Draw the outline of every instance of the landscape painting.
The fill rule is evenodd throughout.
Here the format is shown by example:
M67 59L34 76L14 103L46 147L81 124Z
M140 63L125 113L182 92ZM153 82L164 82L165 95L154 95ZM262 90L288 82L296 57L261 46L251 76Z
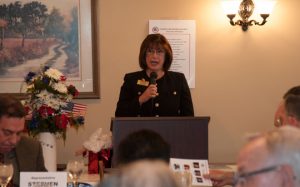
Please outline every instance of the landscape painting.
M79 0L24 0L20 1L6 0L1 0L0 5L0 82L21 82L29 71L37 71L43 64L58 69L64 73L69 80L81 80L80 47L80 31L79 8Z

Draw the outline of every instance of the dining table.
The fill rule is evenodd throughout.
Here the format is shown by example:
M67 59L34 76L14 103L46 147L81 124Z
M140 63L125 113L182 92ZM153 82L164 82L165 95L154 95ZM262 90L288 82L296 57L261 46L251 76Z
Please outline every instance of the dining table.
M115 168L104 168L104 175L101 179L100 176L100 174L89 174L86 172L80 176L79 180L78 178L79 187L91 187L95 186L102 180L107 177L108 177L117 171L119 170ZM210 163L209 165L209 169L212 170L218 170L235 172L237 168L235 164L233 163ZM72 187L71 182L70 184L71 180L69 179L68 178L69 183L68 187ZM192 185L192 187L201 187L198 185ZM210 187L208 186L200 186L203 187Z

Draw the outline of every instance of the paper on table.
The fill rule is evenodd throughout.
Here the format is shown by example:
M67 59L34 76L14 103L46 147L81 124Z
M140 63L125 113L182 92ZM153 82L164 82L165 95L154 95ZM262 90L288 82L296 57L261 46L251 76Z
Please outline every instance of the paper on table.
M180 171L187 170L191 172L192 176L192 185L195 186L212 186L212 183L210 179L205 179L203 176L203 174L205 174L209 173L209 168L208 161L206 160L201 160L183 159L171 158L170 161L170 166L173 171Z
M20 187L35 186L41 186L43 183L44 185L45 186L66 186L67 182L67 172L20 172Z

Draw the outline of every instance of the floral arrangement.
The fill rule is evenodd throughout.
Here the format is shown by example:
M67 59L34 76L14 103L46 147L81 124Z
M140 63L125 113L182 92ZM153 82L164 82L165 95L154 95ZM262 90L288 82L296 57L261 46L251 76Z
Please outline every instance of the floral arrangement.
M72 99L79 94L75 86L66 84L66 77L59 71L44 65L38 72L29 72L25 78L26 88L26 93L30 96L23 102L28 112L32 114L31 119L27 123L27 130L30 136L35 136L41 132L49 132L61 137L65 140L66 136L66 130L68 126L72 126L77 128L84 124L84 117L81 115L74 115L73 110L67 107L72 103Z
M100 165L99 164L99 160L103 161L104 167L110 167L112 154L111 155L112 141L112 133L110 132L106 134L102 133L102 128L98 128L89 138L88 140L84 141L83 146L84 149L83 156L87 155L88 157L88 172L89 174L98 173L101 169ZM80 150L79 153L81 152Z

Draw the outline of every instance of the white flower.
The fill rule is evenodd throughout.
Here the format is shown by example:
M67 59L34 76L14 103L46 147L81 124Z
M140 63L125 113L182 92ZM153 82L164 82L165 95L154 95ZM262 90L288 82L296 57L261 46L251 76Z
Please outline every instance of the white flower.
M48 92L49 91L43 90L38 94L35 95L38 97L43 101L47 100L51 97L52 97L53 94Z
M38 100L34 100L34 102L32 104L32 108L38 110L43 104L43 102L41 102Z
M60 80L61 76L63 76L63 74L59 71L55 69L51 68L49 68L46 72L45 70L45 75L47 75L47 76L56 80Z
M54 99L56 98L52 98L50 99L49 99L45 101L44 100L44 104L56 110L58 110L60 107L60 100Z
M70 93L68 96L67 94L66 101L68 102L72 101L73 97Z
M67 102L61 101L60 102L60 106L63 107L67 107Z
M54 83L52 87L53 87L53 89L61 93L67 93L68 91L68 90L65 84L64 84L60 82L56 83Z
M110 132L106 134L102 134L102 128L98 128L90 137L89 140L85 141L83 144L83 145L86 149L95 153L96 153L103 149L111 148L112 146L112 136L111 132Z

